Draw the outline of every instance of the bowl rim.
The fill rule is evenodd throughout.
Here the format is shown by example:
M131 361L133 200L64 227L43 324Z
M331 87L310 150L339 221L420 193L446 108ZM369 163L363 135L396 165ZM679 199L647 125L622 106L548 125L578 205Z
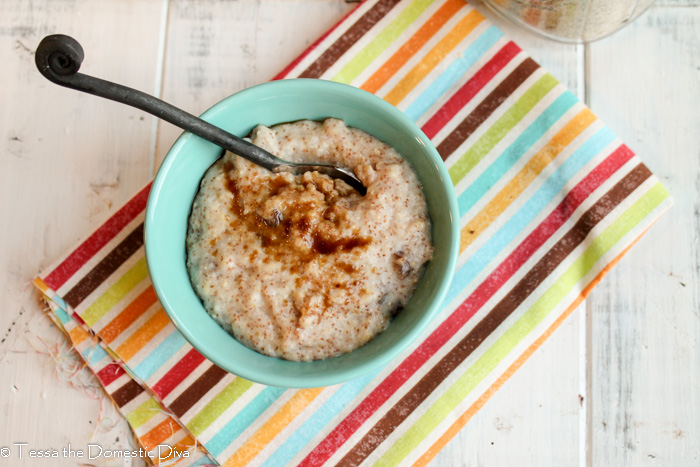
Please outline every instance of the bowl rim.
M150 272L158 270L157 259L152 257L149 246L155 241L148 233L149 225L153 223L154 212L160 190L165 182L165 178L178 153L191 138L202 139L188 132L183 132L168 151L153 180L148 197L144 222L145 252L150 278L160 303L176 328L195 349L218 366L234 375L259 383L278 387L299 388L321 387L348 381L382 368L414 342L440 312L453 278L459 253L459 213L457 199L449 173L442 159L433 144L416 124L397 108L374 94L349 85L327 80L299 78L267 82L246 88L224 98L201 114L201 118L208 120L230 105L231 101L250 96L269 94L271 88L283 88L287 91L299 90L310 86L328 91L347 93L369 105L388 113L425 146L424 153L439 174L441 191L445 192L448 205L450 242L448 249L446 269L432 300L413 326L399 338L397 342L375 357L348 368L327 375L290 377L278 374L262 374L249 371L245 366L240 367L234 359L224 359L224 356L201 345L200 337L190 331L168 300L161 278ZM313 365L313 362L293 362Z

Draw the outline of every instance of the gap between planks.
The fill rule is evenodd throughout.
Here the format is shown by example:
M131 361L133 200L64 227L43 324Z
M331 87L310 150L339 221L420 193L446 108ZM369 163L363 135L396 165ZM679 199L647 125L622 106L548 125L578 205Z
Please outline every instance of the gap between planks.
M166 56L165 52L167 47L169 27L170 0L164 0L162 8L159 27L160 31L157 53L157 64L154 85L154 96L161 99L164 91L164 77ZM151 138L149 152L147 169L150 178L154 178L156 171L155 163L160 134L159 129L159 118L154 116L152 120Z
M579 346L579 398L580 402L579 415L579 467L593 467L593 437L591 419L592 421L592 402L591 398L592 392L592 320L590 302L586 299L579 309L579 327L580 331ZM590 108L590 46L585 43L576 45L577 67L577 94L583 103Z

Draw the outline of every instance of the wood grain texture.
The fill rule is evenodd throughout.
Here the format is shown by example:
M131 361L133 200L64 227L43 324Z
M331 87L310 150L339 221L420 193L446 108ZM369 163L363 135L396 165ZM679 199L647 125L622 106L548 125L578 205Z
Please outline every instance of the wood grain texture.
M105 400L104 415L119 420L113 429L108 422L96 431L101 404L56 379L54 363L29 345L34 335L61 346L66 340L42 313L38 296L28 284L31 278L99 224L149 179L180 131L133 109L54 86L35 72L32 52L43 35L61 31L75 36L87 49L83 71L160 95L195 114L235 91L268 80L355 5L341 0L240 0L236 1L134 0L5 0L0 3L0 45L5 61L0 70L0 138L0 212L4 217L0 249L0 446L23 440L39 447L82 445L92 441L116 448L130 447L129 429ZM512 27L475 2L476 7L511 35L520 46L581 98L646 161L670 189L676 204L565 323L505 385L430 464L436 466L688 466L700 465L700 358L699 234L700 230L700 131L700 90L700 0L660 0L636 22L611 37L587 47L555 43ZM49 464L75 466L74 459ZM20 465L47 466L47 462L27 462Z
M196 115L200 114L220 100L247 87L268 81L301 53L356 5L339 0L241 0L236 2L172 0L170 4L162 98ZM182 131L162 121L159 127L156 167L160 164L167 151Z
M45 267L107 217L115 207L127 199L149 179L145 169L151 136L150 119L141 112L54 85L41 76L35 68L33 50L44 35L59 31L72 35L85 45L87 58L82 70L117 81L132 83L135 87L152 88L155 69L155 52L140 47L135 39L130 43L122 38L139 35L149 41L149 25L160 14L156 3L121 2L56 1L48 8L41 3L21 2L1 2L0 7L0 47L9 52L0 71L3 104L0 114L3 147L0 177L0 195L3 218L17 221L3 223L2 259L8 263L0 270L3 296L15 295L5 305L17 312L21 306L17 286L26 284L41 268ZM97 29L83 18L102 18L106 24ZM5 329L10 312L0 316L0 329Z
M620 33L591 47L590 86L592 107L642 158L666 185L674 198L675 205L599 286L588 301L593 321L593 465L638 466L696 466L700 464L700 401L698 397L700 384L700 315L699 262L700 203L697 195L700 185L700 114L697 107L700 102L700 8L656 7Z
M487 403L436 457L430 465L435 467L520 466L531 465L540 467L576 466L579 462L581 433L579 419L583 406L579 397L579 365L578 356L580 333L579 315L585 310L577 309L543 345Z
M3 296L15 295L5 304L17 312L21 306L16 284L26 284L41 268L45 267L106 218L114 208L127 199L149 179L145 170L151 136L150 119L141 112L54 85L41 76L34 65L34 49L43 36L60 31L75 37L85 45L86 55L83 71L146 89L151 88L156 67L154 50L143 49L135 38L131 43L122 37L139 36L144 40L151 40L150 23L160 15L156 1L142 5L138 2L101 2L61 0L51 3L51 9L40 2L1 2L0 7L0 47L6 51L4 67L0 67L2 87L0 123L3 148L0 178L0 195L3 218L17 221L3 223L3 241L0 255L7 264L0 271ZM106 24L97 29L83 18L102 18ZM9 312L0 315L0 329L6 328Z
M104 439L97 428L101 404L56 378L55 365L48 356L36 353L29 340L40 346L35 335L62 348L66 340L44 314L37 295L29 284L32 278L108 217L111 212L148 180L147 163L152 131L150 118L140 112L56 86L41 76L34 65L34 51L43 35L60 32L75 36L87 49L83 71L145 89L152 89L156 67L155 48L144 48L143 43L155 40L162 2L57 0L49 2L0 1L0 46L4 63L0 70L0 142L0 214L3 220L0 247L0 296L3 300L0 321L0 446L25 441L39 448L60 447L68 444L84 447L93 433L99 442L129 446L129 430L106 400L103 407L119 426ZM48 465L45 461L24 459L22 465ZM75 460L65 459L50 465L75 465Z
M581 413L584 409L579 396L585 397L585 382L580 378L586 364L581 359L582 314L585 310L581 307L568 318L564 324L483 407L468 424L436 457L431 465L442 467L511 466L531 465L556 467L578 465L582 455L581 446L585 446L585 432L580 427ZM539 63L580 98L584 98L584 70L581 60L582 46L554 42L517 28L493 13L480 2L472 1L478 10L497 25Z
M700 6L700 0L656 0L652 7L664 7L668 6L689 7L693 7Z

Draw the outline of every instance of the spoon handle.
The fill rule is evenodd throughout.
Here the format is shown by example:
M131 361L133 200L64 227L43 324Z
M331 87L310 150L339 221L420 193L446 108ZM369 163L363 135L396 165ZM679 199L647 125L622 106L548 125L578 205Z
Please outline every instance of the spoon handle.
M45 37L38 46L35 55L36 66L47 79L59 85L122 103L142 110L246 158L271 171L284 162L263 149L164 101L143 92L115 83L87 75L78 72L84 57L83 49L77 41L69 36L57 34Z

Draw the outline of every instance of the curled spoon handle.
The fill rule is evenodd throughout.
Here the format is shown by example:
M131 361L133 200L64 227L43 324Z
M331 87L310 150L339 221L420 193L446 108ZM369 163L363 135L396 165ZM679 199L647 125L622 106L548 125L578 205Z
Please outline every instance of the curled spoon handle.
M80 44L74 39L65 35L57 34L45 37L36 49L35 60L38 70L49 80L59 85L125 104L142 110L246 158L271 171L280 165L286 163L263 149L168 103L153 96L129 87L77 72L84 58L84 53Z

